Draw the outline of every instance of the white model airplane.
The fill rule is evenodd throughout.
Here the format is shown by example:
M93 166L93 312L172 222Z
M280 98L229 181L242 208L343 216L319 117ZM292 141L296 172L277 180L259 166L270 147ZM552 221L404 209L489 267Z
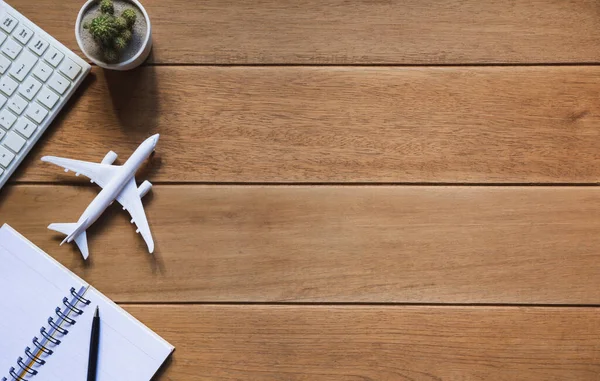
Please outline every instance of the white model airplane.
M65 168L65 172L72 171L78 176L82 174L91 179L91 183L96 183L103 189L83 213L77 223L53 223L47 228L67 235L62 243L75 241L85 260L89 255L86 231L116 199L130 214L132 218L131 222L137 225L136 233L141 233L151 254L154 250L154 244L141 199L152 188L152 184L147 180L143 182L139 188L136 184L135 177L136 172L146 159L153 153L159 139L159 134L155 134L143 142L135 151L123 166L112 165L117 158L117 154L110 150L101 163L95 163L49 156L43 157L42 161L51 163Z

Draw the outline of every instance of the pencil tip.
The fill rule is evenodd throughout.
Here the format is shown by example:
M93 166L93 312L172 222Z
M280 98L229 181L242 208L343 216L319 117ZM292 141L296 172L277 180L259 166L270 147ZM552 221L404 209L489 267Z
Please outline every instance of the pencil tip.
M99 317L99 307L96 307L95 313L94 317Z

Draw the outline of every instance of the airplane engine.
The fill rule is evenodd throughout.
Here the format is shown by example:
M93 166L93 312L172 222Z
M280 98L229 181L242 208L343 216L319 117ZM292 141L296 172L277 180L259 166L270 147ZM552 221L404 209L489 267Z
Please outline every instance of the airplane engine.
M111 151L109 151L104 158L101 163L102 164L112 165L116 160L118 156L115 152Z
M146 180L139 186L138 191L140 198L142 198L149 192L152 187L152 184L148 181Z

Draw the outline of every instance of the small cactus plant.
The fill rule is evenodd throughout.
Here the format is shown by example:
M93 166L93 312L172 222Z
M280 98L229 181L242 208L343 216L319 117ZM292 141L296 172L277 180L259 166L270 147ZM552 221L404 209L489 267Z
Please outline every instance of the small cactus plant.
M109 63L117 62L121 52L125 50L127 46L132 39L133 33L133 28L137 18L136 13L134 9L127 9L123 11L121 16L115 16L113 0L95 0L99 5L102 14L96 17L89 23L84 24L83 28L87 30L100 45L105 60Z
M137 16L134 10L132 9L127 9L123 11L122 16L127 22L128 26L132 28L135 23L137 18Z
M100 7L101 11L103 14L107 14L114 15L114 5L112 1L113 0L101 0L100 3Z

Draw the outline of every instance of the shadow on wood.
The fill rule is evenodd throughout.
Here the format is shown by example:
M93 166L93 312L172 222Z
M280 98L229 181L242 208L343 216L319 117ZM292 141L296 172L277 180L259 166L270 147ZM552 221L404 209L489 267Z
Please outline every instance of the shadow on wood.
M171 366L173 362L173 358L174 354L173 354L164 362L158 371L152 379L151 381L167 381L172 379L167 376L165 376L167 369Z
M126 132L140 141L157 132L157 118L160 111L160 105L158 99L158 88L155 67L151 66L143 66L131 71L123 72L105 70L104 75L110 95L112 105L121 127Z

